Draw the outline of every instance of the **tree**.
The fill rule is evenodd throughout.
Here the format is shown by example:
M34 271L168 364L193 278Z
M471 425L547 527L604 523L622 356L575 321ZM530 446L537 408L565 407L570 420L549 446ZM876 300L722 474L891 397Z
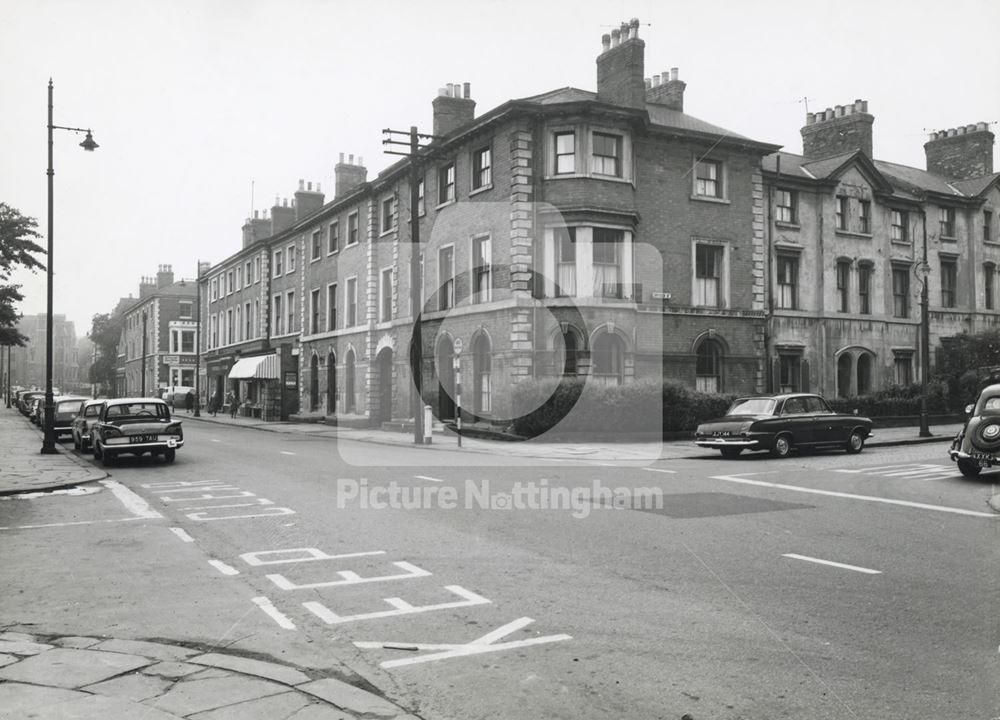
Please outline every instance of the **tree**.
M115 386L118 345L123 326L123 315L103 313L93 316L91 329L88 336L95 346L97 356L95 362L91 365L89 381L93 384L99 384L103 386L103 392L110 395L112 390Z
M33 240L41 237L37 230L37 222L32 218L23 215L17 210L0 201L0 281L7 281L16 269L24 268L34 272L46 268L34 255L45 254L45 250ZM15 308L15 304L23 300L19 285L0 282L0 345L12 345L23 346L27 338L16 329L20 315Z

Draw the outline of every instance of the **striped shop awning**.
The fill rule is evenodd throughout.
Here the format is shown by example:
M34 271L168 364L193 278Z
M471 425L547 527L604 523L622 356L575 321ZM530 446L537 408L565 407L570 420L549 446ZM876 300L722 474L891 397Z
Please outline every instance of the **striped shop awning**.
M279 365L276 353L258 356L242 358L235 363L229 373L229 379L279 379Z

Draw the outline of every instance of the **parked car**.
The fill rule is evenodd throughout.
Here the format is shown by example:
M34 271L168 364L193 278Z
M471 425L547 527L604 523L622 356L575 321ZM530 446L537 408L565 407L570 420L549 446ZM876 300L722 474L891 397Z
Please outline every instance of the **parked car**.
M176 410L185 408L186 397L189 392L193 393L196 388L187 386L171 386L164 389L164 393L162 399L170 405L172 409Z
M29 401L29 406L30 404L28 415L30 422L42 427L44 414L45 394L41 395L32 397Z
M851 414L841 414L834 412L822 397L814 394L796 393L768 396L746 397L735 400L725 416L700 424L694 434L697 446L718 449L725 458L736 458L743 450L754 451L768 450L773 457L786 457L792 450L840 448L850 453L860 453L866 440L872 436L872 421L868 418Z
M67 435L71 434L71 425L73 420L81 410L84 403L88 398L83 397L65 396L61 396L53 400L53 428L54 434L57 439L63 435Z
M962 429L955 438L948 452L951 460L957 462L958 469L965 477L975 477L985 468L989 468L1000 464L1000 384L993 384L981 389L975 403L966 406L965 411L968 416Z
M26 391L19 396L18 403L18 407L21 413L27 417L29 417L34 399L40 396L44 399L45 391L31 390L33 391Z
M91 399L84 402L80 411L73 419L71 423L71 432L74 448L81 451L85 451L90 448L91 434L91 429L98 417L101 407L106 400L100 399Z
M184 445L181 422L172 419L169 408L164 401L154 398L121 398L104 401L97 419L91 429L91 439L95 458L100 459L104 465L110 465L118 456L128 454L139 456L148 453L153 456L162 455L167 463L174 462L176 450Z

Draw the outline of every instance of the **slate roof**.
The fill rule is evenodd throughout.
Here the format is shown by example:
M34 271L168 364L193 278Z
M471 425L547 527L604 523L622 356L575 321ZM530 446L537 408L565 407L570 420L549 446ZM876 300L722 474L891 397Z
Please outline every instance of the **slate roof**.
M662 105L647 103L645 107L654 126L715 135L722 135L729 138L753 142L750 138L707 122L688 114L674 110ZM570 87L566 87L522 99L522 101L539 103L543 105L550 105L586 101L598 101L597 93Z

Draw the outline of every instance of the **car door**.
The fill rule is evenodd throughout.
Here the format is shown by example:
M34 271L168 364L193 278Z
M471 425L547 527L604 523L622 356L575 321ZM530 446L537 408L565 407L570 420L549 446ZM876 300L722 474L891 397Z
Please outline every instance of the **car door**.
M781 412L781 419L780 428L791 432L794 446L808 446L814 443L813 418L809 413L804 397L792 397L785 400Z
M828 445L844 443L847 439L846 418L833 412L822 398L817 396L805 398L812 420L815 445Z

